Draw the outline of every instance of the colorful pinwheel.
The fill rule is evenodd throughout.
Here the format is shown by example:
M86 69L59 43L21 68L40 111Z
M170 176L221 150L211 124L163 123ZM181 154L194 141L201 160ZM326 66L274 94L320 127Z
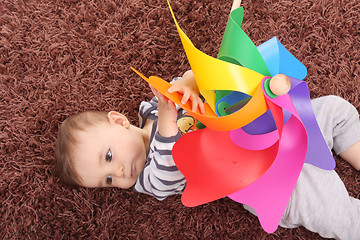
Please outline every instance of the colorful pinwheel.
M179 26L169 3L170 9L198 86L207 103L204 115L192 111L189 103L183 105L180 100L182 96L177 93L168 94L167 89L171 86L166 81L154 76L147 78L135 70L142 78L201 122L206 125L206 128L185 134L175 145L172 152L176 164L187 180L187 185L182 196L182 203L187 206L196 206L228 196L235 201L251 206L256 212L260 222L265 231L272 232L276 230L295 186L304 162L310 163L327 170L335 168L335 162L326 144L318 126L311 105L309 93L306 83L302 79L308 74L305 66L286 50L275 37L257 47L253 43L241 28L244 12L242 7L231 12L217 59L209 56L197 49ZM291 83L291 89L286 95L275 96L268 91L268 80L279 73L287 75ZM241 108L229 115L223 109L240 103Z

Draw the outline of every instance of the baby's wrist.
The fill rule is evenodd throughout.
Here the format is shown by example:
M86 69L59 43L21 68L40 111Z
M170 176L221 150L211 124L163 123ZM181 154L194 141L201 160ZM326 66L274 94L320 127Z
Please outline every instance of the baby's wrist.
M171 121L167 123L165 122L159 122L158 132L162 137L167 138L175 136L178 134L179 130L175 121Z

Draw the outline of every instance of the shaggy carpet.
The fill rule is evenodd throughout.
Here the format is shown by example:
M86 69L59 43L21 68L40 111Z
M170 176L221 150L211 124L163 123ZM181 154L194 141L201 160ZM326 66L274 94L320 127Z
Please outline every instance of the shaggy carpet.
M256 218L243 209L241 205L226 198L197 207L189 208L182 206L180 196L174 196L160 202L146 195L135 193L131 190L108 189L71 189L64 187L53 173L54 145L59 124L70 115L83 110L117 110L127 114L133 124L137 124L137 110L141 101L150 99L152 95L146 83L130 70L131 65L148 76L156 75L169 80L190 68L165 0L82 0L0 0L0 205L0 236L4 239L322 239L318 235L303 228L289 229L280 228L273 234L264 233ZM306 78L312 98L330 94L343 97L360 109L359 95L360 91L360 2L356 0L244 0L245 15L243 29L257 45L276 35L284 46L308 67L308 73ZM219 48L232 2L231 0L172 0L172 5L180 25L197 47L204 52L215 57ZM360 174L337 157L336 169L352 196L360 198Z

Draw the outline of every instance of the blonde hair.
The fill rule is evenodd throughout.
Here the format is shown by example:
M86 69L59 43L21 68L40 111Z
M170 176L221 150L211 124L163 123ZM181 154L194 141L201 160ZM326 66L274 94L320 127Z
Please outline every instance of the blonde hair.
M84 131L91 127L96 125L100 123L107 122L107 112L97 111L86 111L84 112L80 112L64 120L60 127L58 132L55 150L55 172L59 177L61 181L68 185L72 187L76 187L80 186L81 180L79 176L76 172L74 167L74 163L75 159L72 158L71 154L74 148L78 143L76 132L80 131Z

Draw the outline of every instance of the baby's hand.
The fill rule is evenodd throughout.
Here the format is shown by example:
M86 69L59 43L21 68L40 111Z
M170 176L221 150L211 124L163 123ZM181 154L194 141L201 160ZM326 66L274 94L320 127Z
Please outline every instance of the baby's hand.
M183 96L180 103L185 104L190 98L190 100L192 104L192 112L196 112L198 107L200 110L201 114L205 114L205 109L204 104L202 100L199 95L199 91L196 84L195 78L192 72L193 71L187 71L183 76L181 79L175 81L171 87L168 90L169 93L177 92L182 94Z
M164 109L168 111L175 111L176 114L176 108L174 103L166 97L160 92L154 88L150 85L149 85L153 93L158 99L158 108L160 108Z
M178 132L179 131L176 123L177 116L177 112L175 104L161 93L155 89L151 86L150 87L151 89L154 94L158 99L158 130L160 135L164 137L168 137L175 136Z

